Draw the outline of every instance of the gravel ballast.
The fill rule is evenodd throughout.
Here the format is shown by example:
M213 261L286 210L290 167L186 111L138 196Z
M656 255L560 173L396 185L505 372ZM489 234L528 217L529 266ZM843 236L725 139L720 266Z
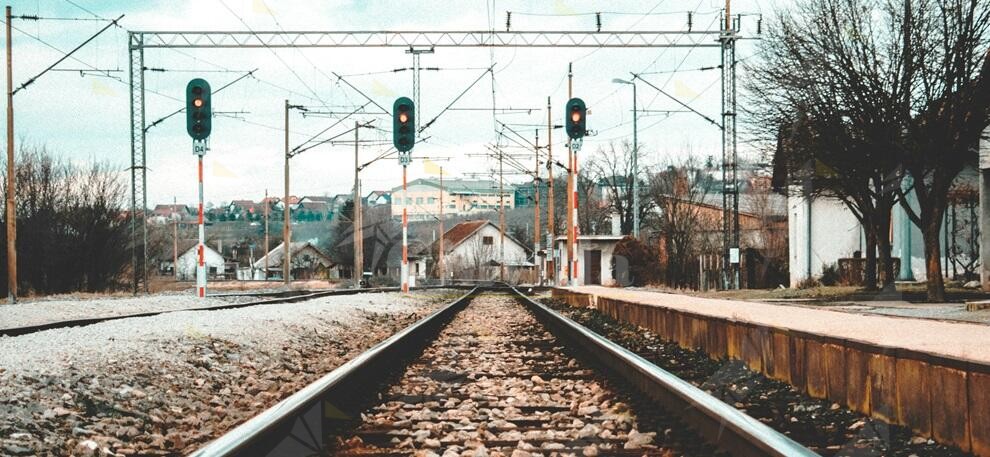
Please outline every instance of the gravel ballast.
M544 303L565 314L570 318L707 392L824 456L962 457L968 455L957 449L938 444L926 438L914 435L910 430L852 412L838 404L810 397L797 391L786 383L774 380L749 370L742 362L734 360L712 360L704 352L680 348L676 343L665 341L650 331L625 323L619 322L593 309L571 307L559 300L543 299Z
M163 293L137 297L65 298L60 297L0 306L0 328L12 328L39 325L62 321L106 317L144 313L208 307L258 300L257 297L249 295L199 298L190 293Z
M123 319L82 327L44 331L18 337L0 338L0 453L11 455L172 455L189 452L288 395L439 306L461 295L462 291L419 291L407 297L397 293L378 293L321 298L298 303L269 305L218 311L184 311L148 317Z

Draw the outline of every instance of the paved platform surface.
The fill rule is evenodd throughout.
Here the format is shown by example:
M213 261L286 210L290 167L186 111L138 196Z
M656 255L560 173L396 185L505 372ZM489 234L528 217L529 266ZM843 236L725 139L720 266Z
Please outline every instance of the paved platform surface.
M990 324L990 307L973 311L967 309L968 304L960 303L918 303L901 300L865 301L859 301L839 300L827 303L798 301L782 299L773 301L761 300L745 300L747 301L762 302L772 304L794 306L862 314L875 314L915 318L957 321Z
M990 325L881 315L868 315L799 306L706 298L675 294L594 286L566 287L565 289L625 301L670 308L716 317L830 336L882 346L901 348L972 361L990 366Z

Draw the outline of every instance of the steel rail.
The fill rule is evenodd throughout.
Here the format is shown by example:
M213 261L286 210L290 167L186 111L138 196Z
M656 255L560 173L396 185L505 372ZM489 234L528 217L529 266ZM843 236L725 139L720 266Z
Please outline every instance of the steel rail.
M474 287L464 295L381 342L268 409L191 454L195 457L220 456L298 455L302 453L317 454L321 447L323 418L334 415L347 415L334 405L348 400L356 390L366 389L382 378L381 373L395 370L398 361L409 354L420 353L448 321L472 300L482 287Z
M597 362L620 375L642 393L651 397L672 412L679 413L685 421L718 447L734 456L755 457L773 456L786 457L818 456L819 455L783 434L773 429L630 351L547 307L532 300L513 288L520 299L554 335L576 345Z
M111 316L65 320L33 325L0 329L0 336L20 336L46 330L84 326L115 320L132 318L147 317L170 313L193 311L211 311L242 308L254 306L284 303L291 303L329 296L339 296L366 293L395 292L399 291L399 287L383 287L381 288L351 289L334 289L319 291L291 291L275 293L255 294L259 296L285 294L281 297L242 303L233 303L204 307L196 307L115 315ZM413 290L440 288L439 286L426 286L414 288ZM235 296L239 294L219 294L214 297ZM447 288L460 288L464 286L451 286Z

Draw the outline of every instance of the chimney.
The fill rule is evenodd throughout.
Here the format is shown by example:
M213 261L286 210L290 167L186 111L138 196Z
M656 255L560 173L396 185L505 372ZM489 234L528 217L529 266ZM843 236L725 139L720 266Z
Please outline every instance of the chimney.
M621 235L621 220L620 215L616 212L611 213L611 235Z
M222 239L218 239L217 242L217 252L221 254L222 257Z

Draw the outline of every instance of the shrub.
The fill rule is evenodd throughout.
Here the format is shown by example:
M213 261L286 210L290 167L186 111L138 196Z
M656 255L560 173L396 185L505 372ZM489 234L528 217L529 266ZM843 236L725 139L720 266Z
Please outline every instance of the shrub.
M837 264L823 264L822 270L822 274L820 280L821 284L827 286L833 286L838 284L841 278Z

